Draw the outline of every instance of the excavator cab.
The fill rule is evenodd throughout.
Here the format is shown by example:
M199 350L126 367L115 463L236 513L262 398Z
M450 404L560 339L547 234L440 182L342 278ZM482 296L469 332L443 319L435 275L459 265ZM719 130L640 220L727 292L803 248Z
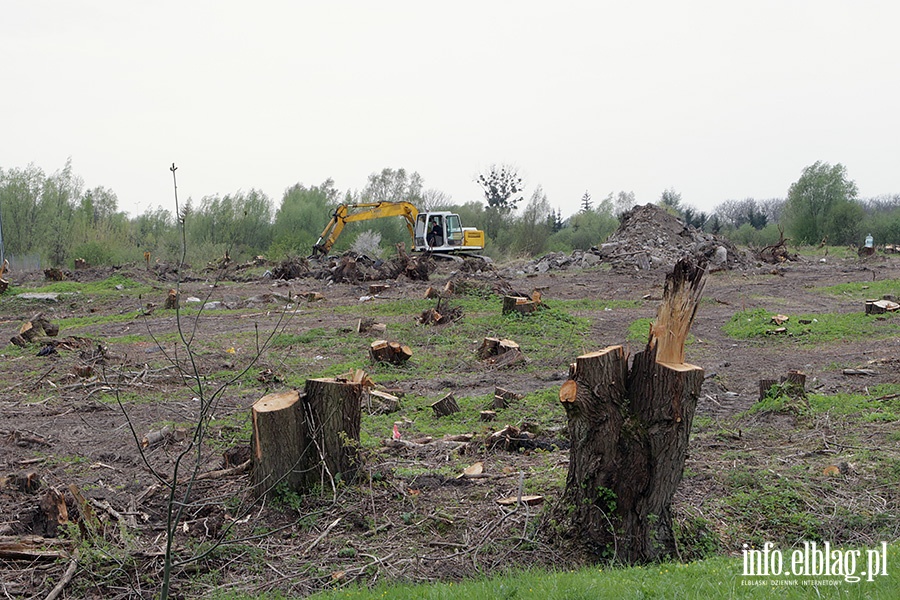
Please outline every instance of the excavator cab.
M425 213L418 213L416 221L414 239L414 251L429 251L443 253L453 252L480 251L484 249L484 233L474 228L466 228L462 227L459 215L445 211L437 211Z

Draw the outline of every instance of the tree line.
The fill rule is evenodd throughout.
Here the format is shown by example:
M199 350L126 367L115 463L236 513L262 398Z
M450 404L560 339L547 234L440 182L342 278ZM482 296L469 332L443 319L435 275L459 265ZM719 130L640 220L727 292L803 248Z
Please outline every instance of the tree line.
M145 251L162 261L176 260L182 250L179 226L183 222L189 262L204 263L227 253L234 261L262 254L273 260L308 254L337 204L386 201L408 201L422 210L450 210L459 214L464 225L486 231L486 253L496 258L539 255L551 250L569 252L602 243L618 226L621 215L638 203L632 192L620 191L595 201L588 190L582 195L578 212L565 219L538 184L529 194L514 166L496 164L474 178L483 192L483 200L456 204L442 191L426 188L420 174L402 169L386 168L370 175L363 190L338 191L331 178L317 185L294 184L286 189L278 203L257 189L186 200L179 215L159 206L132 217L120 209L115 191L102 187L86 188L69 159L61 169L49 174L36 166L0 170L0 248L9 257L35 256L54 266L70 266L77 257L95 266L141 261ZM804 169L783 199L724 200L709 214L694 208L673 188L664 190L655 202L696 228L730 237L735 243L763 246L777 241L782 231L797 244L859 245L868 233L879 243L900 243L900 194L859 200L856 187L843 165L818 162ZM389 253L397 242L409 243L409 234L402 219L381 219L358 223L345 231L333 250L338 252L353 248L373 252Z

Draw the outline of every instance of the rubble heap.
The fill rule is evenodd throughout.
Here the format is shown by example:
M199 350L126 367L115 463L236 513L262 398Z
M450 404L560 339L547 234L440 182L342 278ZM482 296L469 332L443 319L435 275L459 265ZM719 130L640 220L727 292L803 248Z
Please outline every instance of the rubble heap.
M747 252L739 249L729 240L697 229L686 224L657 205L648 204L634 208L622 215L620 227L595 251L605 263L610 263L613 267L644 270L661 267L669 269L685 255L703 255L708 259L710 268L715 270L751 267L754 261Z

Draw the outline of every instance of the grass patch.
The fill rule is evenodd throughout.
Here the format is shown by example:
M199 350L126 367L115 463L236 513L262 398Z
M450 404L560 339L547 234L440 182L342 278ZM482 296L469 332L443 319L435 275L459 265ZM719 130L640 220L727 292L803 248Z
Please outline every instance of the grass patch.
M46 292L78 294L100 298L104 298L125 293L131 296L149 293L154 290L151 286L143 284L121 275L117 274L103 280L90 282L63 281L50 283L38 287L26 288L15 288L15 293L42 293Z
M867 282L847 283L818 288L817 291L826 294L850 298L861 301L874 298L880 298L886 295L900 296L900 280L894 279Z
M565 572L537 570L517 571L490 578L432 584L379 584L371 588L356 586L324 592L311 597L320 600L357 600L390 598L395 599L488 600L522 598L547 600L614 599L634 600L652 598L769 598L775 595L784 600L804 600L808 598L893 598L900 594L900 578L891 575L877 577L873 582L845 583L841 577L744 577L742 557L715 557L686 564L669 562L645 566L623 568L596 566ZM888 545L888 565L897 561L898 545ZM210 596L219 599L244 597L228 592ZM790 549L782 548L785 564L790 564ZM858 571L865 570L865 550L863 549ZM837 583L833 585L813 583L824 579ZM796 585L784 585L785 580L796 580ZM274 600L281 595L264 596Z
M722 330L729 336L736 339L754 339L763 338L774 341L784 338L796 339L806 344L826 343L838 340L881 339L891 337L900 333L900 316L893 314L874 316L866 315L861 311L857 313L814 313L787 315L791 318L780 326L772 322L773 313L764 309L758 308L736 312ZM782 333L772 333L777 327L783 327L787 330Z

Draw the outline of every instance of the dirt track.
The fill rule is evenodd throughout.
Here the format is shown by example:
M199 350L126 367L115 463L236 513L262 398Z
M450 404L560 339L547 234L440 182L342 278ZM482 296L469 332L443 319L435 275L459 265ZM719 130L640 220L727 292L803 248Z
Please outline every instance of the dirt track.
M379 577L425 580L466 577L482 571L556 562L555 552L531 537L539 508L507 514L493 500L516 491L519 471L557 484L565 474L566 452L518 453L491 451L465 459L485 461L497 478L459 481L446 476L449 450L430 444L417 451L374 449L366 458L370 483L338 489L336 495L301 499L299 506L257 507L246 516L236 512L248 482L245 474L198 482L185 527L176 537L181 548L195 550L229 527L231 540L247 538L196 564L176 569L177 592L193 597L215 586L302 594L346 581ZM162 354L164 350L177 361L172 314L84 325L77 335L100 342L134 334L134 341L106 345L105 370L86 380L71 374L94 344L44 357L15 350L4 356L0 400L0 469L9 474L37 473L43 485L33 494L6 486L0 490L0 536L52 535L38 506L46 488L76 486L89 498L103 521L113 520L103 503L122 515L125 535L110 525L104 535L118 551L111 564L84 566L69 591L71 597L153 595L146 582L159 580L166 498L139 454L123 411L108 399L112 388L119 388L129 419L139 437L161 422L189 423L196 419L197 400ZM864 262L853 259L790 263L771 275L772 267L711 273L692 332L696 339L687 349L688 360L708 372L697 413L719 423L747 409L757 400L759 380L799 369L809 374L809 387L821 393L856 392L878 383L900 383L896 362L863 379L842 374L840 367L861 367L872 359L900 357L900 339L847 341L817 346L732 340L720 328L739 310L757 307L787 314L861 311L860 302L815 292L817 286L900 278L900 259L877 257ZM551 272L509 280L518 289L543 288L546 301L579 299L644 300L633 308L577 313L593 320L576 354L624 341L628 325L638 318L652 317L662 292L665 270L618 273L601 268ZM225 333L245 342L239 333L272 330L281 314L276 303L249 302L266 294L287 295L321 288L321 282L301 278L279 288L262 278L213 287L205 280L183 284L182 293L242 307L238 313L204 312L196 332L203 344L197 358L210 383L223 381L247 355L242 347L232 356L220 347ZM525 394L558 386L565 375L565 361L512 371L469 370L467 361L456 361L435 381L400 381L407 394L426 397L449 387L459 396L484 396L498 384ZM45 304L2 298L2 337L7 340L34 311L43 310L52 319L120 314L134 310L133 298L96 300L76 296ZM762 447L751 429L742 438L714 444L704 438L692 447L688 468L702 475L683 481L675 511L682 515L701 507L722 488L712 466L724 448ZM222 467L218 454L240 430L251 403L278 384L246 376L224 394L215 409L216 426L209 433L216 452L200 470ZM367 289L362 285L336 284L326 288L329 310L307 310L292 316L288 333L297 334L314 328L332 332L356 323L340 308L357 305ZM65 562L49 568L21 561L0 561L0 580L9 596L45 594L61 575ZM442 265L429 282L398 281L392 288L392 298L420 299L427 286L443 284L454 266ZM174 440L148 450L146 459L153 468L170 475L182 441ZM301 357L311 377L340 357L340 349L324 347ZM793 421L775 418L759 426L790 447ZM123 274L152 285L159 300L171 284L135 267ZM280 368L277 353L265 354L250 375ZM542 426L553 431L564 423L561 409ZM891 496L884 510L896 512L899 499ZM157 344L146 339L147 329L162 334ZM112 567L117 559L125 562L121 572ZM545 491L551 502L560 489ZM414 474L413 466L432 470ZM866 485L862 478L846 486Z

